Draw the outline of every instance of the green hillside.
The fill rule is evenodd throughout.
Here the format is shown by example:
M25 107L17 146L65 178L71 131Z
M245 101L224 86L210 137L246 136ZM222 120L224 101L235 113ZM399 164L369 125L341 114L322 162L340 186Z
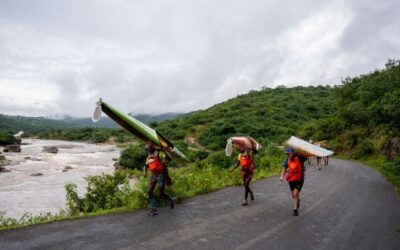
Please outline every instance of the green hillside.
M190 137L194 138L198 143L212 150L218 150L225 146L226 139L233 135L250 135L265 143L276 142L281 142L290 136L297 133L299 127L311 120L325 118L333 114L337 111L337 105L333 96L333 88L326 86L319 86L317 87L303 87L287 88L281 87L273 89L265 88L259 91L251 91L246 94L240 95L225 102L216 105L205 110L195 112L187 116L164 122L156 126L159 131L174 140L180 140Z
M299 133L304 137L314 137L315 140L329 140L337 151L346 153L350 156L354 157L377 153L379 154L389 139L400 135L400 61L391 60L386 64L386 68L382 70L376 70L368 74L345 79L342 85L336 87L333 92L335 98L338 106L337 112L326 118L312 121L303 125Z
M130 115L142 122L146 124L155 123L159 123L164 121L173 119L185 115L182 113L165 113L156 115L148 114L137 114L129 113L129 115Z

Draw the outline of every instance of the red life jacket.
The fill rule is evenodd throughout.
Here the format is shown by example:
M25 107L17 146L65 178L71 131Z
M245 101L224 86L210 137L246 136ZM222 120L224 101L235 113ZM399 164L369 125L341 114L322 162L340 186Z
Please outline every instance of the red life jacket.
M153 155L155 156L149 156L148 159L148 165L151 172L159 172L163 171L164 167L163 163L160 160L158 155Z
M299 181L303 179L303 168L301 163L298 157L296 155L293 160L289 158L288 161L288 169L289 171L286 177L287 181L291 182L294 181Z
M243 171L248 171L253 172L255 168L253 164L253 162L249 155L240 155L239 159L240 163L240 165Z

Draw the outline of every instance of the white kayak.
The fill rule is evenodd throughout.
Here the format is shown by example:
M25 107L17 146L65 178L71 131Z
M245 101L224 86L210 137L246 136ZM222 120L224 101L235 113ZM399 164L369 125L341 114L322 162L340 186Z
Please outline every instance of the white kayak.
M294 136L291 136L284 144L284 145L292 148L300 155L308 157L312 156L323 157L329 156L333 154L334 154L334 152L330 150L324 148L310 143Z

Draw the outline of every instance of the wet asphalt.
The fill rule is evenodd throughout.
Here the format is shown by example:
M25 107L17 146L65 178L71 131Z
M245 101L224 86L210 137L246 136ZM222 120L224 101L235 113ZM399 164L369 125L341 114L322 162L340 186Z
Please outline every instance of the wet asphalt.
M314 166L308 166L305 183L301 195L300 217L292 217L293 205L288 184L280 181L276 176L251 184L255 194L255 201L244 207L241 204L244 191L242 187L231 187L209 194L195 197L177 205L174 210L164 207L160 209L160 215L153 217L146 216L146 210L60 222L5 231L0 231L0 249L400 249L400 232L396 231L400 226L400 198L389 183L376 171L358 163L334 159L319 172Z

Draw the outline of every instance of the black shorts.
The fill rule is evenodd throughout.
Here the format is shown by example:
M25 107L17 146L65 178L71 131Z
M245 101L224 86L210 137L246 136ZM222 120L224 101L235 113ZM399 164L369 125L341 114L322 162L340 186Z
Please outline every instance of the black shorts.
M304 181L305 180L300 180L302 181L295 181L289 182L290 190L293 191L294 189L298 189L296 190L301 191Z

